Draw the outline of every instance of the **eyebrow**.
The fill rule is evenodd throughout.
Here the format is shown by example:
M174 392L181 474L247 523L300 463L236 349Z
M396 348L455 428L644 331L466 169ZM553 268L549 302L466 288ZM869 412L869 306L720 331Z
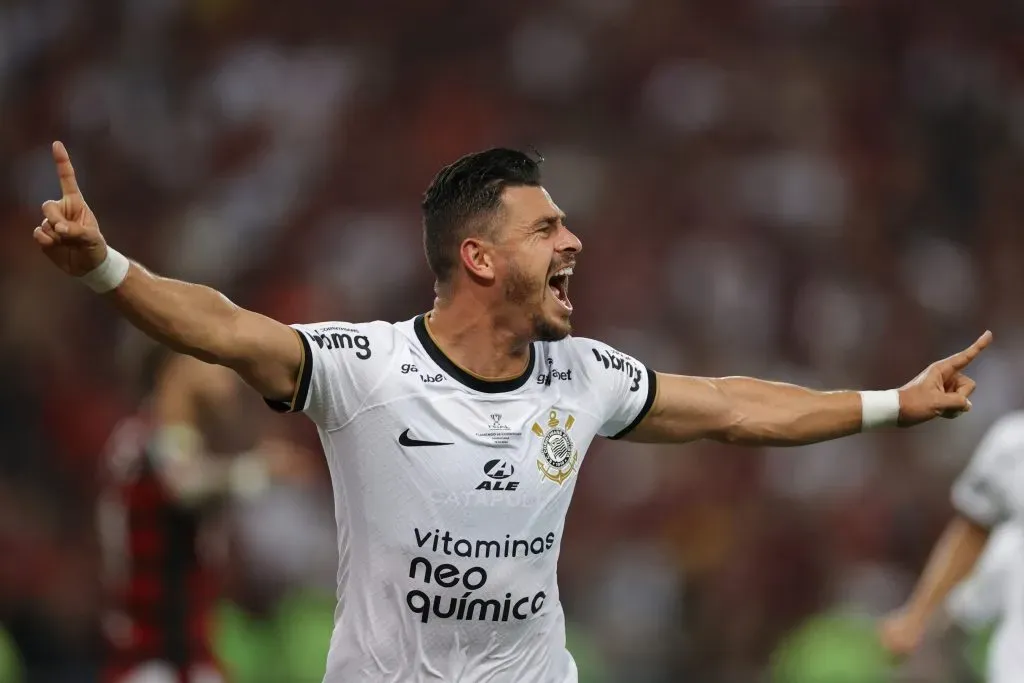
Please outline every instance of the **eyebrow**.
M529 226L532 228L536 228L546 224L554 223L560 221L565 222L568 216L562 212L556 215L549 215L542 217Z

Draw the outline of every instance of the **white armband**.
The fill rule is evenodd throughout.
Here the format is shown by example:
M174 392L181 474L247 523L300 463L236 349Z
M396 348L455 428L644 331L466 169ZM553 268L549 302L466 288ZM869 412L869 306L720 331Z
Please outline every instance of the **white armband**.
M254 498L268 489L271 483L271 478L265 460L256 452L249 452L235 456L230 464L228 482L232 493L239 498Z
M900 413L900 402L899 391L894 389L885 391L865 391L859 392L862 404L862 431L867 431L884 427L897 426Z
M126 277L130 268L130 263L129 259L108 245L106 257L101 264L84 275L77 277L80 281L96 293L106 293L120 286Z

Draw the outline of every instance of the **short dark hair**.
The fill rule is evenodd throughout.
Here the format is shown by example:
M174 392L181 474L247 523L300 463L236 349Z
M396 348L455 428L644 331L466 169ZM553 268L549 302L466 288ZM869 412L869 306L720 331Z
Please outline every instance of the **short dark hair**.
M464 239L474 234L485 235L491 226L485 215L501 209L501 198L505 188L520 186L541 186L540 165L542 158L534 159L522 152L505 148L495 148L464 156L441 170L435 177L426 191L421 205L423 214L424 244L428 265L439 283L448 283L458 260L458 249Z

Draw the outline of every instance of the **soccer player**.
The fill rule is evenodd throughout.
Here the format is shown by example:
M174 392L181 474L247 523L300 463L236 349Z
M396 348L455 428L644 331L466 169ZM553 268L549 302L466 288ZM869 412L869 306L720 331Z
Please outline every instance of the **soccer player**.
M108 299L128 320L157 340L180 351L233 369L279 410L306 413L317 425L333 479L339 540L338 610L325 681L530 681L560 683L577 680L576 666L565 648L565 628L555 571L567 509L588 447L596 437L677 443L706 438L739 444L803 445L886 425L911 425L968 411L974 382L961 372L991 341L988 331L966 350L931 365L900 389L883 392L822 391L740 377L714 379L656 373L637 360L598 341L571 336L569 283L583 246L541 183L539 163L516 150L494 149L465 156L438 172L422 202L425 255L436 280L434 309L403 322L330 322L289 326L237 306L212 289L157 276L108 247L80 191L65 147L55 142L53 150L63 197L43 204L44 220L33 236L52 263Z
M211 542L203 543L204 520L211 503L233 496L256 495L285 470L302 471L299 452L278 441L259 437L256 449L248 449L258 436L244 433L244 398L237 376L228 369L157 347L146 374L151 389L139 412L120 423L110 438L103 469L103 492L100 503L100 533L106 561L105 582L109 594L103 629L106 642L102 679L104 683L223 683L211 642L213 610L219 594ZM290 457L288 469L279 465Z
M992 642L987 664L990 683L1017 682L1024 676L1024 555L1004 569L1003 579L996 580L1000 572L993 571L1000 559L1024 549L1024 531L1020 525L1024 518L1024 416L1024 411L1009 414L995 423L982 440L964 471L953 486L952 499L957 512L933 550L926 567L906 605L881 623L882 645L897 655L907 655L920 644L936 611L946 602L952 592L971 572L992 574L994 587L1005 586L996 599L1003 603L1003 614ZM951 605L955 611L963 612L963 596L956 596ZM997 526L1003 527L996 536L990 531Z
M974 636L970 645L987 645L982 666L986 668L990 683L1003 683L1019 680L1023 671L1022 662L1010 663L1020 656L1013 654L1024 638L1024 612L1020 609L1024 596L1024 529L1020 523L1004 523L993 530L984 551L969 576L953 590L945 604L950 624L956 624ZM993 627L989 638L980 637L988 627Z

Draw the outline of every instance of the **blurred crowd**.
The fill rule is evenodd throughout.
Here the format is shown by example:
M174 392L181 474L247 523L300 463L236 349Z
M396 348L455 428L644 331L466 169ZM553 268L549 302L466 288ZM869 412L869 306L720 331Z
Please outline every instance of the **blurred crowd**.
M559 581L583 683L886 681L872 645L871 619L900 604L949 514L948 487L985 428L1002 412L1024 405L1024 30L1024 4L1010 0L714 0L520 0L516 2L264 0L4 0L0 10L0 536L0 670L28 670L26 682L88 682L95 663L100 561L94 521L97 461L114 424L137 408L135 339L104 303L51 268L31 241L40 202L58 195L48 143L66 141L86 195L112 245L158 272L216 286L238 303L285 321L406 319L432 306L431 280L422 257L418 201L435 171L464 153L492 146L533 147L544 156L545 183L585 245L571 293L578 334L603 339L660 370L703 375L747 374L826 388L892 388L991 327L997 341L971 371L980 384L970 415L917 429L865 435L808 448L749 450L703 443L674 448L597 443L581 475L562 548ZM335 536L325 467L308 489L282 488L232 512L222 534L244 552L225 595L223 649L236 657L239 683L263 683L255 653L291 652L302 665L274 677L280 683L319 681L330 623ZM958 649L935 647L906 665L903 680L946 682L972 680ZM318 450L313 425L295 416L273 423L289 438ZM272 419L257 407L253 423Z

